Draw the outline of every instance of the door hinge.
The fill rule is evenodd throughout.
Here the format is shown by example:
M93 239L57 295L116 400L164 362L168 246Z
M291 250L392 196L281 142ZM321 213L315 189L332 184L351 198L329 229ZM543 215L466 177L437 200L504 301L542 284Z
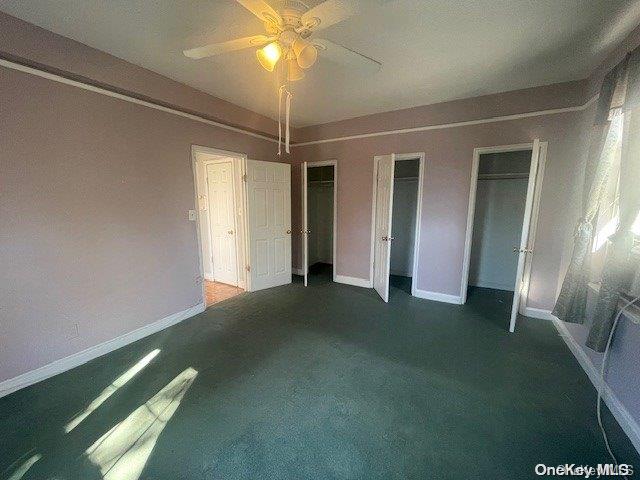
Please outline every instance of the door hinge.
M251 269L250 265L247 265L246 267L246 271L249 272L251 271Z
M242 175L244 176L242 177L244 182L247 182L247 175L246 173Z

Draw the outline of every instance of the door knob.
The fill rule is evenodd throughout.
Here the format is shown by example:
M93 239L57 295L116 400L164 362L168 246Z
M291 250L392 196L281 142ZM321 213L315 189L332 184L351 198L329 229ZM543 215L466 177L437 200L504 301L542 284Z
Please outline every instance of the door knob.
M307 235L308 234L311 234L312 233L311 230L306 230Z
M391 237L383 236L382 239L384 241L392 241L396 238L395 237Z
M291 230L289 228L286 232L286 234L291 234Z

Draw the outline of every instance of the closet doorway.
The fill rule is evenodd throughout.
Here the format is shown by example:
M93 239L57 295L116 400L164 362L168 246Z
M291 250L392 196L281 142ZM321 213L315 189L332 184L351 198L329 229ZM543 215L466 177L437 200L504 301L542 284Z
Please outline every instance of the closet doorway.
M530 265L538 206L546 145L537 140L530 144L476 149L474 153L467 228L463 282L461 293L462 304L469 298L474 298L475 304L484 306L493 313L504 316L504 326L509 325L509 331L514 332L517 314L525 304L529 281Z
M303 239L303 262L304 284L306 287L309 282L324 281L328 280L335 281L336 275L336 226L337 214L336 210L337 202L337 164L335 160L309 163L304 162L302 166L303 196L303 227L301 231Z
M371 256L371 276L374 288L385 302L389 302L390 288L402 290L411 295L417 295L416 279L418 268L420 227L422 196L422 186L424 182L424 152L413 154L393 154L374 157L374 183L373 194Z
M417 221L416 214L418 202L419 181L420 161L418 157L411 159L396 159L394 166L393 195L392 208L392 237L390 259L390 286L398 288L411 295L413 280L414 251L416 235L416 225Z

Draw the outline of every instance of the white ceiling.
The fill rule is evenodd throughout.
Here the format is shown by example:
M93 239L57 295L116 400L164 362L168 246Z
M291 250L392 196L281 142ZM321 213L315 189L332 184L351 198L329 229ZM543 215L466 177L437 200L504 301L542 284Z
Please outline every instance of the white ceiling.
M582 78L621 40L640 22L640 0L362 0L371 4L364 14L328 28L318 34L382 62L383 68L373 75L365 75L322 59L307 72L307 77L293 85L292 123L297 126L323 123L373 113ZM261 22L234 0L0 0L0 10L91 46L272 118L277 118L277 86L274 74L265 71L257 64L253 48L197 61L184 57L181 50L204 44L264 32ZM321 0L306 1L311 7ZM270 0L275 7L280 0Z

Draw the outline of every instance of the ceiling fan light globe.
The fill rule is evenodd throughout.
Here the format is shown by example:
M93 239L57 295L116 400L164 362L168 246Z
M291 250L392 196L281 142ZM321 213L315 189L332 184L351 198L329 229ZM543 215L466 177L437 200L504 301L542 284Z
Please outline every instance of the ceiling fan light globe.
M277 42L273 42L260 49L256 51L256 55L259 62L263 68L268 71L272 72L282 53L280 46Z
M304 78L305 74L304 70L299 66L295 58L291 58L287 60L287 79L290 81L296 81Z
M317 51L314 45L308 41L300 38L298 38L293 44L292 48L297 60L299 66L304 69L310 68L317 60Z

